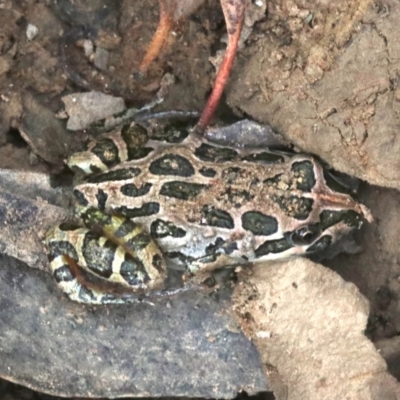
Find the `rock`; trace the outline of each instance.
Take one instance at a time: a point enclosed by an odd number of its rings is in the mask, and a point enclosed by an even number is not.
[[[261,354],[267,377],[274,370],[275,379],[270,383],[278,399],[350,399],[377,399],[400,398],[400,384],[387,372],[385,362],[373,345],[363,334],[366,327],[369,309],[368,302],[353,284],[345,282],[334,272],[308,260],[300,258],[272,265],[261,265],[254,268],[252,274],[244,269],[234,296],[235,310],[242,328],[255,343]]]

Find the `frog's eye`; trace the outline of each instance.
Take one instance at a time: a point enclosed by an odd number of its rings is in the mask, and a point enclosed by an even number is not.
[[[317,225],[304,225],[289,234],[287,239],[294,245],[308,245],[314,242],[318,238],[321,233],[321,228]]]

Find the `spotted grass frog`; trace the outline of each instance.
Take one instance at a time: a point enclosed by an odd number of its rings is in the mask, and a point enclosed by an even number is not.
[[[368,209],[354,199],[332,180],[328,171],[314,156],[262,149],[234,148],[212,143],[184,129],[166,129],[161,137],[148,139],[146,129],[135,123],[116,130],[89,145],[87,150],[71,155],[68,161],[69,167],[87,176],[73,189],[83,226],[62,225],[49,232],[45,241],[49,254],[51,270],[58,285],[72,300],[91,304],[122,303],[129,301],[130,296],[88,285],[80,276],[81,267],[90,275],[136,293],[160,292],[163,288],[169,264],[178,265],[183,271],[185,279],[203,278],[212,271],[227,266],[261,262],[311,254],[325,250],[353,229],[359,228],[364,220],[369,218]]]

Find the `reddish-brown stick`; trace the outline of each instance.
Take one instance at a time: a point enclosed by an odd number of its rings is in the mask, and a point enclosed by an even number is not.
[[[147,49],[146,53],[139,67],[139,72],[143,74],[145,73],[152,62],[157,58],[161,51],[167,38],[171,31],[175,23],[181,19],[186,17],[193,13],[205,0],[159,0],[159,10],[160,8],[159,24],[150,44]]]
[[[197,125],[197,130],[202,131],[207,127],[217,107],[228,79],[236,53],[243,24],[244,17],[244,13],[246,6],[246,0],[221,0],[221,4],[226,22],[228,37],[228,42],[225,54],[219,70],[216,77],[212,91],[204,108]]]
[[[151,42],[148,47],[145,55],[139,67],[140,73],[144,74],[147,70],[150,64],[156,59],[160,52],[163,46],[166,39],[172,28],[174,22],[173,19],[173,14],[172,10],[168,6],[168,2],[163,0],[159,0],[160,15],[159,19],[159,23],[156,31],[153,37]]]
[[[203,131],[210,121],[218,105],[230,73],[237,49],[244,18],[244,13],[246,6],[247,0],[220,0],[227,28],[228,38],[228,42],[225,54],[219,70],[210,96],[208,100],[197,125],[198,131]],[[142,61],[139,68],[140,73],[144,74],[147,70],[149,66],[160,53],[167,37],[176,21],[191,14],[202,4],[204,0],[159,0],[160,10],[160,17],[157,29]]]

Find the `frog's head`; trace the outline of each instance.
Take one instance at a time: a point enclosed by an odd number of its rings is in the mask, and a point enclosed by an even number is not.
[[[342,181],[342,177],[336,176],[325,168],[314,157],[305,155],[296,155],[291,162],[291,171],[295,171],[289,180],[282,175],[273,179],[273,184],[275,188],[273,200],[279,211],[280,218],[279,229],[275,236],[278,240],[267,240],[256,249],[256,255],[258,259],[284,258],[293,256],[310,255],[327,253],[333,255],[343,250],[343,240],[351,232],[361,227],[365,221],[372,222],[373,218],[368,208],[354,199],[351,195],[352,190]],[[283,184],[284,178],[286,184],[290,186],[280,195],[276,188]]]
[[[355,203],[353,208],[337,208],[338,204],[326,204],[321,208],[318,221],[314,223],[308,223],[298,226],[295,230],[284,233],[284,237],[291,248],[291,252],[298,255],[311,255],[315,253],[327,252],[328,248],[336,245],[351,232],[355,229],[359,229],[365,220],[371,221],[371,215],[368,209],[364,205]]]

